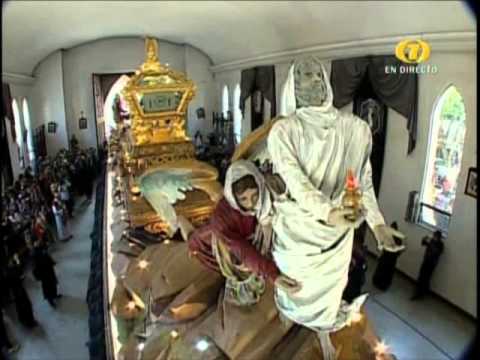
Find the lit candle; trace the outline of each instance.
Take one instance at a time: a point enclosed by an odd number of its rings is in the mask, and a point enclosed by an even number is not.
[[[179,337],[179,333],[175,330],[172,330],[170,333],[171,338],[174,340],[178,338]]]
[[[168,240],[167,238],[165,241],[164,239],[164,244],[168,245],[170,242],[169,238]]]

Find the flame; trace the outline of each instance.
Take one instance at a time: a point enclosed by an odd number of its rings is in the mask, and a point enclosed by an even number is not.
[[[358,187],[358,181],[354,175],[353,171],[350,169],[348,169],[346,179],[346,188],[349,190],[356,190]]]

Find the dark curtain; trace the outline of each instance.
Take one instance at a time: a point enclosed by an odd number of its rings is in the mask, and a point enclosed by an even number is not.
[[[387,107],[376,95],[367,76],[362,83],[354,99],[353,110],[354,114],[361,118],[368,123],[372,133],[372,151],[370,157],[372,168],[372,177],[373,185],[376,196],[378,196],[381,182],[385,147],[387,124]]]
[[[241,81],[240,86],[241,90],[240,101],[240,109],[243,116],[245,112],[245,103],[248,98],[253,95],[256,91],[260,91],[262,95],[262,99],[264,98],[270,102],[271,106],[271,118],[276,117],[276,107],[275,84],[275,71],[274,66],[260,66],[249,69],[243,70],[241,74]],[[261,120],[257,119],[256,114],[253,114],[253,109],[252,113],[256,120],[252,117],[252,132],[255,128],[255,124],[259,126],[263,123],[263,115]],[[252,100],[252,108],[254,104]],[[263,110],[263,104],[262,106],[262,112]]]
[[[3,183],[0,187],[0,191],[13,183],[13,173],[8,143],[8,138],[6,121],[10,121],[11,136],[15,142],[15,128],[13,116],[12,103],[9,84],[2,83],[3,106],[2,117],[0,124],[0,178]]]
[[[10,122],[10,129],[13,141],[17,140],[16,139],[15,128],[13,112],[12,105],[12,100],[11,95],[10,88],[9,84],[5,83],[2,83],[2,87],[3,109],[3,116],[8,118]]]
[[[13,174],[9,149],[8,142],[8,137],[5,120],[6,121],[8,120],[4,117],[0,122],[0,182],[0,192],[5,188],[9,186],[13,183]]]
[[[101,87],[101,91],[104,99],[106,98],[110,90],[114,84],[123,74],[101,74],[100,77]]]
[[[372,168],[372,179],[375,195],[378,197],[381,181],[383,166],[384,155],[387,125],[387,108],[383,102],[376,96],[368,76],[365,76],[356,93],[354,100],[353,113],[368,123],[372,133],[372,151],[370,156],[370,160]],[[364,243],[367,226],[364,222],[355,232],[355,238],[359,245]]]
[[[46,141],[45,132],[45,124],[42,124],[35,129],[34,134],[34,150],[35,154],[39,157],[46,157],[47,153]]]
[[[386,73],[385,68],[392,66],[399,68],[403,63],[394,56],[369,56],[365,57],[337,60],[332,61],[331,82],[334,98],[333,105],[339,109],[352,101],[356,95],[365,77],[368,77],[375,95],[387,106],[395,110],[407,118],[407,127],[409,134],[408,148],[407,153],[409,154],[414,150],[416,142],[417,122],[417,110],[418,78],[417,74]]]
[[[256,90],[251,97],[251,131],[255,130],[263,124],[265,108],[265,104],[264,102],[265,98],[262,92],[258,90]]]

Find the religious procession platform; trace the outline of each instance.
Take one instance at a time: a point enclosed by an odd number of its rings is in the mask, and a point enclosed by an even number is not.
[[[115,206],[114,188],[115,174],[111,169],[106,175],[104,244],[106,280],[105,293],[108,310],[106,314],[106,341],[110,359],[159,359],[231,359],[260,360],[267,359],[286,360],[323,359],[320,345],[314,333],[306,328],[291,324],[286,324],[279,319],[273,299],[273,291],[267,291],[262,301],[248,309],[236,309],[222,305],[222,293],[223,279],[203,269],[195,260],[188,257],[184,243],[174,239],[147,245],[143,250],[125,241],[122,236],[128,225],[121,207]],[[332,335],[332,341],[337,350],[337,358],[344,360],[380,360],[395,359],[382,344],[363,310],[351,325]],[[171,309],[179,309],[176,314]]]
[[[146,61],[129,81],[123,91],[132,111],[131,119],[119,125],[112,133],[109,144],[109,156],[105,182],[103,242],[106,345],[107,358],[117,360],[205,360],[222,359],[261,360],[265,359],[286,360],[323,359],[321,349],[315,333],[284,319],[275,306],[273,285],[266,283],[264,291],[257,303],[246,306],[239,306],[225,300],[225,277],[209,270],[189,253],[187,244],[174,229],[175,216],[182,215],[196,227],[208,220],[223,192],[218,182],[216,169],[195,159],[190,139],[186,136],[184,126],[186,109],[195,92],[195,85],[183,75],[159,63],[155,39],[146,39]],[[337,358],[346,360],[393,359],[376,335],[365,313],[359,313],[345,329],[330,335],[337,352]],[[237,149],[233,159],[248,158],[258,150],[275,120],[272,120],[248,136]]]

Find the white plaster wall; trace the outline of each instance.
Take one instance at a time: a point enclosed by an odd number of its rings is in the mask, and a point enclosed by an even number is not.
[[[431,116],[435,101],[449,83],[456,85],[464,98],[467,118],[467,127],[461,171],[459,177],[455,202],[448,237],[445,243],[445,251],[432,278],[432,290],[439,295],[476,317],[477,286],[476,275],[477,253],[476,236],[477,232],[476,209],[476,199],[464,195],[467,172],[469,167],[476,166],[477,155],[476,150],[477,141],[476,134],[477,121],[476,106],[476,58],[474,53],[433,53],[428,63],[438,65],[439,70],[437,74],[419,75],[418,130],[417,147],[411,155],[406,156],[408,134],[406,128],[406,119],[393,110],[388,109],[388,124],[383,173],[379,197],[379,204],[385,215],[387,222],[397,221],[401,230],[407,235],[407,250],[399,258],[397,267],[410,277],[417,278],[425,248],[421,246],[421,240],[429,231],[415,224],[409,224],[404,221],[409,191],[421,189],[425,168]],[[376,252],[374,240],[370,238],[367,242],[371,251]]]
[[[33,86],[30,93],[31,98],[29,102],[32,120],[32,127],[35,128],[40,125],[53,121],[57,123],[57,131],[53,134],[48,133],[46,128],[45,130],[47,147],[47,153],[49,156],[54,155],[62,148],[68,148],[68,130],[66,126],[65,116],[64,95],[62,68],[62,51],[56,51],[43,60],[35,69],[33,74],[35,79]]]
[[[116,73],[134,71],[143,63],[145,54],[145,43],[143,38],[137,37],[128,37],[126,38],[114,38],[95,41],[66,50],[64,54],[64,66],[65,102],[66,114],[68,121],[69,135],[75,134],[81,147],[97,147],[92,78],[92,73]],[[185,72],[185,53],[184,46],[158,40],[160,63],[167,63],[176,70]],[[83,110],[88,122],[87,130],[79,130],[78,121]]]
[[[186,44],[185,49],[185,70],[187,77],[193,81],[197,88],[196,94],[190,103],[188,109],[186,126],[188,135],[192,138],[199,129],[204,138],[212,130],[212,113],[215,108],[215,85],[212,72],[210,71],[211,61],[203,52]],[[196,110],[202,106],[205,110],[205,119],[201,120],[197,119]]]

